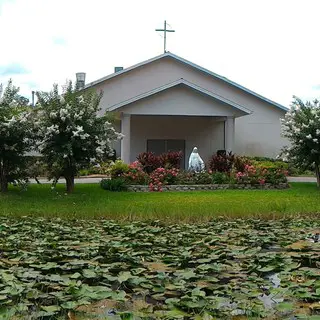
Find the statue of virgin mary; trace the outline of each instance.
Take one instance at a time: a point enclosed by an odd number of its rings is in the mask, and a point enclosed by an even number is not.
[[[192,153],[190,154],[189,161],[189,165],[188,170],[191,171],[195,172],[199,172],[203,171],[205,167],[204,162],[200,156],[198,152],[198,151],[197,147],[194,147]]]

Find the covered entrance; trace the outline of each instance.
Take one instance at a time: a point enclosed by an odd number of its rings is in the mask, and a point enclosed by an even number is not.
[[[121,115],[121,132],[124,136],[121,142],[120,154],[124,162],[129,163],[135,161],[138,154],[147,151],[152,151],[158,154],[170,150],[178,151],[183,147],[184,155],[184,167],[193,148],[197,146],[203,160],[207,162],[213,154],[222,149],[229,151],[233,150],[234,146],[235,119],[251,112],[235,103],[195,85],[183,79],[173,82],[127,100],[113,106],[110,111],[117,110]]]

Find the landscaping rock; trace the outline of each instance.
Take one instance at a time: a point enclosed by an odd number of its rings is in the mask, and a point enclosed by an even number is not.
[[[256,190],[282,189],[286,189],[290,187],[288,183],[281,183],[277,185],[267,184],[262,185],[256,184],[258,185],[242,184],[221,184],[199,185],[166,185],[162,187],[162,191],[181,191],[185,192],[192,191],[209,191],[233,189]],[[139,192],[149,192],[149,185],[128,185],[128,191]]]

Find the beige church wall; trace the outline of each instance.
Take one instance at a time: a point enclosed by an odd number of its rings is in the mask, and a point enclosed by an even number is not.
[[[207,161],[212,154],[218,150],[224,148],[224,123],[215,118],[209,117],[181,116],[144,116],[132,115],[131,120],[131,162],[136,160],[137,155],[142,152],[147,151],[147,139],[170,139],[185,140],[186,153],[185,156],[185,163],[187,163],[190,154],[194,146],[197,146],[200,154],[204,161]]]
[[[216,94],[220,95],[247,108],[252,111],[251,115],[237,119],[235,130],[236,135],[235,146],[235,151],[242,154],[272,156],[276,156],[280,150],[282,146],[288,143],[286,139],[281,138],[280,133],[280,120],[286,112],[221,80],[215,78],[193,68],[167,57],[136,69],[113,78],[103,83],[96,86],[96,89],[106,91],[101,101],[101,107],[105,110],[113,105],[153,89],[182,78]]]
[[[143,99],[118,109],[118,111],[130,114],[139,114],[162,115],[185,115],[190,116],[194,115],[211,116],[238,116],[243,115],[242,111],[201,94],[190,88],[180,85],[179,85]]]
[[[281,136],[281,131],[280,118],[283,118],[283,113],[276,110],[274,112],[270,112],[267,107],[254,114],[236,119],[235,124],[235,152],[242,155],[255,156],[264,156],[274,158],[278,156],[283,146],[289,145],[289,141]]]

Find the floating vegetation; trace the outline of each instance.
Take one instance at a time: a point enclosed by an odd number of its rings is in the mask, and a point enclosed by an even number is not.
[[[26,217],[20,218],[2,218],[0,224],[0,319],[150,319],[154,318],[173,319],[242,319],[246,317],[266,317],[273,319],[320,319],[320,244],[315,237],[319,232],[319,220],[288,220],[266,221],[254,219],[240,219],[231,221],[215,220],[205,224],[164,225],[160,221],[121,223],[109,220],[77,220],[47,219]]]

